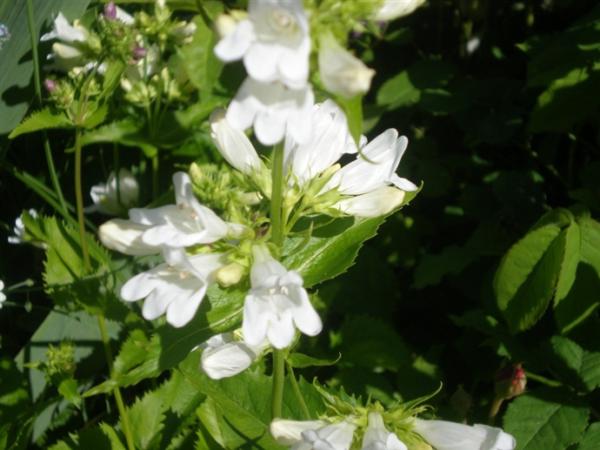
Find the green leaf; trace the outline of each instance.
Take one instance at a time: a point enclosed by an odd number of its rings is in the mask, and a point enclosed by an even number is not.
[[[569,395],[558,391],[546,390],[537,390],[518,397],[509,406],[504,416],[504,429],[516,438],[518,450],[565,450],[571,445],[578,442],[587,424],[589,411],[579,400]]]
[[[597,450],[600,446],[600,423],[597,422],[590,425],[586,431],[582,439],[577,448],[577,450]]]
[[[72,121],[62,112],[54,112],[49,108],[45,108],[31,114],[9,134],[9,138],[13,139],[21,135],[46,129],[59,128],[72,128],[74,125]]]
[[[125,120],[113,122],[96,129],[88,131],[83,134],[81,141],[82,146],[91,145],[91,144],[112,142],[132,147],[140,147],[147,157],[151,157],[157,152],[157,148],[153,143],[148,141],[147,137],[143,132],[143,124],[132,119],[123,119]]]
[[[253,447],[268,449],[282,449],[269,434],[268,429],[271,419],[271,400],[272,378],[255,371],[247,370],[236,376],[218,381],[210,380],[199,368],[200,352],[193,352],[180,367],[181,372],[197,387],[195,388],[209,397],[197,411],[199,418],[215,440],[224,448],[237,448],[252,441]],[[309,410],[316,415],[324,412],[324,405],[320,395],[312,385],[301,379],[298,385]],[[287,378],[283,389],[291,395],[284,396],[283,417],[300,420],[303,416],[301,408],[294,394]]]
[[[284,248],[284,264],[288,269],[292,269],[301,273],[306,287],[310,287],[345,272],[353,263],[363,242],[375,236],[378,228],[384,221],[386,217],[381,217],[363,220],[348,218],[335,220],[331,224],[315,230],[307,241],[303,236],[292,237],[286,240]]]
[[[575,342],[564,337],[554,336],[551,340],[552,349],[560,364],[555,363],[554,368],[565,376],[568,381],[579,389],[590,392],[600,386],[600,352],[589,352],[584,350]]]
[[[160,440],[161,436],[161,432],[164,426],[162,422],[165,418],[163,402],[159,392],[154,391],[148,393],[142,398],[137,400],[128,410],[128,414],[132,429],[136,449],[141,449],[158,448],[157,444]]]
[[[0,134],[8,133],[20,122],[30,106],[33,95],[32,89],[30,88],[33,71],[33,64],[31,56],[31,38],[28,26],[26,1],[0,0],[0,15],[2,22],[9,30],[11,37],[8,41],[4,43],[0,52],[0,100]],[[89,4],[89,0],[74,1],[70,0],[46,0],[34,3],[34,28],[38,38],[43,27],[56,16],[57,12],[61,11],[67,18],[72,20],[81,16]],[[40,64],[46,59],[44,54],[39,54]]]
[[[580,227],[577,222],[573,221],[565,231],[565,239],[564,254],[562,259],[558,281],[556,287],[556,291],[554,295],[554,307],[556,307],[568,294],[571,289],[576,278],[577,267],[580,259],[581,237]]]
[[[333,359],[322,359],[313,357],[300,353],[292,353],[288,356],[287,361],[292,367],[297,368],[318,367],[335,365],[341,358],[341,353],[337,358]]]
[[[209,98],[212,94],[214,87],[223,68],[223,64],[216,56],[213,50],[217,40],[214,30],[206,24],[200,16],[197,16],[194,21],[197,27],[191,43],[183,47],[179,51],[179,55],[189,78],[192,84],[200,91],[200,95],[203,100]]]
[[[545,215],[536,226],[519,241],[511,247],[502,260],[496,273],[493,284],[497,304],[512,331],[517,332],[527,329],[534,325],[545,311],[553,296],[561,275],[561,270],[565,256],[565,248],[567,236],[567,231],[563,228],[570,225],[572,220],[572,214],[565,210],[555,210]],[[565,271],[566,276],[572,276],[571,271]],[[565,280],[564,285],[569,284]]]

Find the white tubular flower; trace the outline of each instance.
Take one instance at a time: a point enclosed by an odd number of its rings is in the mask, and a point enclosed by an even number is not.
[[[7,297],[6,296],[3,291],[5,286],[3,281],[1,279],[0,281],[0,309],[2,308],[3,304]]]
[[[345,421],[340,423],[328,425],[317,429],[309,429],[301,433],[302,440],[291,447],[292,450],[349,450],[352,443],[355,426]]]
[[[279,444],[288,446],[293,445],[301,441],[302,441],[302,432],[309,430],[314,430],[325,427],[329,424],[323,420],[303,421],[299,421],[280,419],[274,419],[270,425],[270,432],[273,437]]]
[[[393,186],[383,186],[367,193],[346,198],[338,202],[334,207],[346,214],[358,217],[368,218],[377,217],[388,214],[403,204],[406,196],[406,192]]]
[[[386,429],[381,414],[377,412],[371,412],[368,416],[368,426],[364,435],[362,445],[362,450],[407,450],[407,446],[399,440],[397,436]]]
[[[120,293],[123,300],[130,302],[145,299],[142,311],[143,317],[148,320],[153,320],[166,313],[166,321],[175,327],[181,327],[187,324],[194,316],[206,292],[208,286],[213,280],[215,271],[223,266],[223,259],[221,254],[200,254],[188,256],[183,249],[165,249],[164,256],[167,262],[159,265],[152,269],[141,273],[128,280],[122,287]]]
[[[381,21],[388,21],[411,14],[413,12],[425,2],[425,0],[385,0],[383,4],[374,15],[374,20]]]
[[[396,130],[388,129],[362,148],[362,155],[335,173],[322,192],[332,189],[337,188],[340,193],[346,195],[358,195],[367,193],[386,185],[392,184],[405,191],[416,191],[418,187],[408,180],[400,177],[395,173],[408,144],[407,138],[403,136],[399,138]]]
[[[111,172],[106,183],[101,183],[96,185],[91,188],[90,195],[95,205],[95,208],[100,212],[109,215],[117,215],[125,209],[128,209],[137,203],[139,194],[139,186],[137,180],[127,169],[122,168],[119,170],[118,181],[114,172]]]
[[[313,107],[313,112],[310,118],[312,131],[311,139],[303,144],[295,141],[292,136],[286,136],[285,149],[285,166],[290,168],[297,182],[302,185],[320,174],[337,161],[344,153],[356,153],[357,147],[349,132],[346,118],[342,110],[331,99]]]
[[[265,342],[258,346],[252,346],[243,341],[236,340],[233,333],[222,333],[212,337],[200,346],[203,350],[201,357],[201,366],[203,371],[211,378],[216,380],[237,375],[249,367],[269,345]]]
[[[137,224],[129,220],[117,219],[113,219],[103,224],[99,227],[98,236],[103,245],[110,249],[114,250],[127,255],[138,256],[155,254],[161,252],[161,246],[157,245],[150,245],[143,242],[142,237],[143,233],[149,229],[149,226]]]
[[[215,53],[221,60],[228,62],[243,59],[246,70],[251,78],[264,83],[280,81],[290,88],[299,89],[307,86],[310,46],[308,21],[300,0],[249,0],[248,18],[237,23],[235,30],[227,33],[215,47]]]
[[[431,445],[437,450],[513,450],[516,446],[516,441],[514,437],[499,428],[478,424],[471,426],[440,420],[429,420],[415,419],[414,426],[414,430],[424,438]]]
[[[227,223],[220,218],[209,208],[200,204],[193,193],[193,188],[189,176],[183,172],[176,172],[173,177],[176,199],[176,205],[169,205],[152,209],[130,209],[129,214],[129,219],[136,224],[146,226],[147,230],[142,233],[141,239],[144,244],[155,246],[186,247],[198,244],[206,244],[214,242],[230,235],[240,235],[245,228],[240,225]]]
[[[247,12],[240,10],[232,10],[227,14],[220,14],[215,21],[214,25],[218,35],[222,39],[231,34],[236,30],[236,28],[240,21],[247,19]]]
[[[313,337],[322,330],[322,321],[311,304],[307,293],[303,286],[303,279],[297,272],[289,271],[279,262],[272,257],[265,246],[255,246],[253,249],[254,261],[251,271],[251,289],[245,299],[242,328],[245,341],[251,345],[258,345],[266,339],[277,349],[287,348],[292,343],[296,327],[303,333]]]
[[[253,126],[256,137],[263,145],[273,145],[282,140],[286,131],[298,142],[307,142],[311,134],[309,117],[314,103],[314,95],[310,86],[295,90],[288,89],[282,83],[262,83],[248,77],[243,83],[227,110],[227,119],[234,128],[244,130]]]
[[[329,92],[349,98],[359,95],[363,95],[369,90],[375,71],[367,67],[361,60],[357,58],[339,44],[331,34],[326,34],[321,39],[318,59],[320,76],[324,86]]]
[[[62,42],[55,42],[52,47],[53,55],[49,56],[54,58],[56,68],[65,71],[81,65],[85,63],[85,56],[80,47],[85,44],[89,37],[89,33],[87,29],[76,22],[72,26],[61,12],[53,22],[53,30],[41,36],[40,41],[46,41],[56,39]]]
[[[243,173],[248,174],[258,170],[262,167],[262,163],[257,153],[252,144],[244,132],[231,126],[226,119],[224,110],[218,110],[212,113],[210,120],[211,126],[211,136],[221,154],[227,161],[232,166]]]

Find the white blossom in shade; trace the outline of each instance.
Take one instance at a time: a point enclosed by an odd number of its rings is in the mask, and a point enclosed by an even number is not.
[[[143,317],[148,320],[153,320],[166,313],[166,321],[175,327],[181,327],[187,324],[194,316],[205,294],[209,284],[213,282],[214,272],[223,266],[223,256],[217,253],[201,254],[188,256],[183,249],[164,249],[163,256],[167,262],[139,274],[128,280],[122,287],[120,293],[122,299],[131,302],[145,299],[142,310]]]
[[[375,13],[373,18],[378,21],[388,21],[411,14],[413,12],[425,2],[425,0],[384,0],[383,5]]]
[[[24,223],[21,214],[15,220],[15,224],[13,228],[13,235],[8,237],[7,241],[11,244],[21,244],[25,242],[25,232],[26,232]],[[28,214],[33,218],[37,218],[38,216],[36,209],[29,209]]]
[[[288,446],[296,444],[302,440],[302,432],[309,430],[314,430],[322,428],[328,425],[328,423],[322,420],[300,421],[281,419],[274,419],[270,425],[270,433],[279,444]]]
[[[199,346],[203,349],[201,357],[201,366],[203,371],[212,379],[220,379],[237,375],[249,367],[269,345],[265,342],[257,346],[251,346],[244,341],[235,339],[234,333],[222,333],[212,337]]]
[[[316,104],[310,117],[312,132],[310,139],[305,143],[298,143],[293,137],[287,134],[285,144],[285,165],[292,173],[297,182],[302,185],[323,172],[336,162],[344,153],[356,153],[357,147],[349,131],[347,121],[344,113],[333,101],[327,100],[320,104]]]
[[[198,244],[206,244],[214,242],[228,236],[239,236],[245,229],[242,225],[228,223],[219,218],[211,209],[199,203],[194,194],[192,184],[188,175],[183,172],[176,172],[173,177],[176,200],[176,204],[150,209],[137,208],[129,210],[129,218],[133,223],[148,227],[141,235],[141,241],[145,244],[152,246],[187,247]]]
[[[368,218],[377,217],[388,214],[400,206],[405,202],[406,192],[393,186],[383,186],[370,192],[355,196],[345,198],[333,206],[335,208],[346,214],[358,217]]]
[[[137,203],[139,195],[139,186],[135,177],[126,168],[121,168],[117,179],[114,172],[110,172],[107,182],[95,185],[91,188],[90,195],[94,203],[95,209],[102,213],[110,215],[117,215],[125,209],[128,209]]]
[[[407,450],[407,446],[402,442],[398,438],[394,433],[388,431],[385,427],[381,414],[377,412],[370,412],[368,416],[368,426],[364,435],[361,450]]]
[[[322,83],[329,92],[349,98],[359,95],[363,95],[369,90],[375,71],[366,66],[362,61],[353,55],[339,44],[331,34],[326,34],[321,38],[318,59],[319,67],[319,71]]]
[[[224,110],[216,110],[211,116],[210,120],[211,128],[211,136],[221,154],[230,165],[247,175],[262,168],[262,163],[255,149],[250,141],[243,131],[232,127],[226,119]]]
[[[403,136],[399,137],[397,131],[393,129],[388,129],[363,147],[361,153],[356,160],[348,164],[335,173],[322,192],[332,189],[337,188],[340,193],[346,195],[358,195],[367,193],[386,185],[393,185],[404,191],[415,191],[419,188],[408,180],[400,177],[395,173],[408,144],[407,138]]]
[[[3,304],[7,298],[3,291],[5,286],[3,281],[1,279],[0,282],[0,309],[2,308]]]
[[[86,44],[90,36],[88,30],[77,22],[71,25],[63,14],[60,12],[53,22],[53,30],[41,36],[40,41],[46,41],[55,39],[59,41],[54,43],[52,47],[53,53],[48,57],[54,59],[54,65],[57,69],[67,71],[75,67],[85,64],[85,55],[81,48]]]
[[[290,134],[295,141],[304,143],[308,141],[311,135],[310,116],[314,102],[314,94],[310,86],[295,90],[288,88],[279,82],[271,83],[262,83],[251,78],[247,78],[243,83],[228,108],[226,116],[230,124],[237,129],[244,130],[253,126],[256,137],[263,145],[274,145],[282,140],[286,132]]]
[[[414,422],[414,430],[419,434],[431,445],[437,450],[513,450],[516,446],[516,439],[511,435],[498,428],[480,424],[470,426],[452,422],[439,420],[424,420],[416,418]]]
[[[317,335],[322,329],[322,321],[311,304],[307,293],[303,286],[303,279],[297,272],[288,270],[271,256],[265,245],[258,245],[253,248],[254,261],[250,272],[251,288],[245,299],[242,328],[245,341],[251,345],[258,345],[267,339],[274,348],[281,349],[288,347],[294,338],[296,328],[306,335],[313,336]]]
[[[308,21],[300,0],[249,0],[248,17],[238,22],[234,30],[227,33],[215,47],[215,53],[221,60],[228,62],[243,59],[246,70],[251,78],[264,83],[280,81],[290,88],[297,89],[305,87],[307,83],[309,62],[310,42]]]
[[[162,247],[159,245],[150,245],[143,242],[142,237],[143,233],[149,229],[149,226],[137,224],[129,220],[119,219],[113,219],[102,224],[99,228],[98,232],[99,238],[102,243],[106,247],[124,254],[135,256],[149,255],[159,253]]]
[[[292,450],[349,450],[352,443],[355,426],[348,422],[344,421],[339,423],[329,425],[316,429],[309,429],[301,433],[302,440],[291,447]]]

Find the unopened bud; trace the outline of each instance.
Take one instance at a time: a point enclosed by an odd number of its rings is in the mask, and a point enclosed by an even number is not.
[[[508,366],[502,369],[497,373],[495,385],[496,396],[504,399],[510,399],[523,393],[526,389],[527,379],[525,372],[520,362],[511,366]]]
[[[138,61],[142,59],[146,56],[147,52],[146,48],[139,46],[135,46],[132,52],[133,60]]]
[[[56,81],[48,78],[49,79],[45,79],[43,83],[46,90],[50,93],[52,93],[56,91],[57,87],[57,85]]]
[[[236,284],[240,281],[244,274],[245,270],[243,266],[235,262],[233,262],[219,269],[216,274],[216,279],[219,284],[223,287],[229,287]]]
[[[114,2],[112,1],[108,3],[107,3],[104,8],[104,14],[103,12],[104,17],[108,20],[116,20],[117,16],[117,8]]]

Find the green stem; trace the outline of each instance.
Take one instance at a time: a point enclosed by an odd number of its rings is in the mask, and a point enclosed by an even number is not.
[[[120,417],[123,430],[126,439],[128,450],[135,450],[135,446],[131,427],[126,409],[119,387],[118,386],[114,388],[113,393]],[[112,364],[112,352],[110,347],[109,336],[107,330],[105,319],[103,315],[98,315],[97,318],[106,358],[107,364],[112,378],[113,373]]]
[[[34,86],[37,102],[41,107],[42,101],[41,81],[37,43],[38,42],[33,10],[32,0],[27,0],[28,26],[31,40],[34,77]],[[47,164],[52,184],[64,216],[69,216],[68,208],[61,189],[54,163],[51,148],[47,134],[44,130],[43,135],[43,145]]]
[[[273,373],[272,396],[272,419],[282,417],[282,409],[284,385],[285,356],[283,350],[273,349]]]
[[[158,151],[151,157],[152,167],[152,199],[156,199],[158,195],[159,181],[159,164]]]
[[[85,226],[83,206],[82,179],[81,180],[82,164],[81,130],[77,127],[75,134],[75,183],[76,205],[77,214],[79,226],[80,242],[84,266],[84,273],[88,273],[91,268],[91,266],[85,233]]]
[[[279,144],[274,147],[273,153],[272,172],[271,215],[271,230],[273,243],[279,247],[283,245],[285,231],[283,222],[282,211],[283,189],[283,144]]]
[[[119,151],[118,144],[115,143],[113,147],[113,153],[114,169],[116,184],[117,203],[120,207],[122,206],[121,197],[121,193],[120,166]]]
[[[287,361],[287,368],[289,376],[291,383],[292,389],[300,405],[305,420],[310,420],[311,416],[295,376],[293,368]]]

